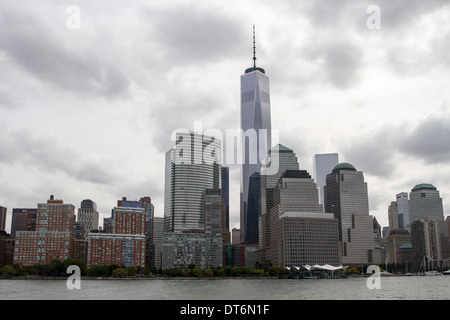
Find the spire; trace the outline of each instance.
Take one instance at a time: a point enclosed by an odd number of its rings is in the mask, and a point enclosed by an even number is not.
[[[256,48],[255,31],[255,26],[253,23],[253,68],[256,68]]]
[[[256,43],[255,28],[255,24],[253,24],[253,61],[253,65],[252,67],[245,70],[245,73],[248,73],[254,71],[259,71],[263,73],[265,73],[265,70],[262,68],[256,67],[256,59],[257,61],[256,54]]]

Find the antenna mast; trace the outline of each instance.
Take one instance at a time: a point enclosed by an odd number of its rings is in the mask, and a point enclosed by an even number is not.
[[[256,68],[256,48],[255,31],[255,26],[253,23],[253,67]]]

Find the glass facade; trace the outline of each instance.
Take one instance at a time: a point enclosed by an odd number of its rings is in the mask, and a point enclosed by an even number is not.
[[[258,232],[257,220],[248,213],[253,214],[257,208],[250,208],[254,203],[258,203],[261,201],[252,201],[251,205],[249,201],[250,189],[250,177],[255,173],[260,173],[261,161],[271,147],[271,127],[269,79],[261,68],[249,68],[241,78],[241,128],[244,134],[242,145],[243,162],[241,169],[241,210],[240,215],[241,243],[258,243],[258,238],[253,235]],[[247,229],[257,230],[247,232]],[[254,133],[253,137],[250,133]]]
[[[165,232],[204,232],[204,211],[205,189],[219,189],[221,186],[221,142],[211,137],[191,132],[180,132],[176,134],[177,140],[176,146],[166,153],[165,174],[164,207],[164,228]],[[212,157],[216,160],[211,163]]]
[[[444,221],[443,206],[442,199],[439,194],[439,191],[433,185],[427,184],[420,184],[415,186],[412,190],[410,194],[409,207],[409,216],[411,224],[414,220],[419,220],[422,218],[426,218],[438,221]]]

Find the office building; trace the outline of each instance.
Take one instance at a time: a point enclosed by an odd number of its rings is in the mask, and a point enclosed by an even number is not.
[[[323,207],[319,202],[317,185],[306,170],[286,170],[280,177],[273,190],[273,205],[268,213],[268,219],[262,220],[269,225],[263,229],[268,231],[263,235],[265,247],[258,250],[257,255],[258,265],[265,265],[286,266],[321,263],[339,264],[339,247],[337,221],[332,214],[323,214]]]
[[[410,223],[409,218],[409,200],[408,193],[404,192],[403,192],[396,194],[396,199],[397,209],[399,229],[405,229],[409,228]]]
[[[204,204],[205,190],[213,188],[217,189],[221,187],[221,142],[213,137],[208,136],[192,132],[176,132],[176,145],[166,153],[165,170],[164,204],[165,232],[204,232]]]
[[[269,213],[274,204],[273,203],[273,191],[283,173],[287,170],[298,170],[299,168],[298,160],[295,153],[290,149],[280,144],[278,144],[270,150],[262,162],[261,167],[261,214],[258,221],[259,233],[259,249],[261,250],[269,246],[269,239],[268,235],[270,232]],[[262,258],[257,258],[257,260],[265,260]]]
[[[409,219],[411,223],[416,220],[421,220],[419,219],[425,218],[437,221],[444,221],[443,206],[442,200],[436,187],[431,184],[424,183],[416,185],[410,192],[409,209]]]
[[[323,189],[326,184],[326,176],[331,173],[334,168],[339,162],[338,158],[339,158],[337,153],[327,153],[323,154],[318,154],[314,155],[313,160],[313,169],[314,179],[318,187],[319,191],[319,203],[324,205],[324,191]]]
[[[222,237],[224,245],[231,242],[230,233],[226,226],[226,208],[225,201],[221,194],[221,189],[206,189],[205,200],[205,231],[204,229],[205,236],[211,236]]]
[[[153,243],[153,252],[154,252],[152,256],[153,262],[149,264],[152,267],[156,267],[154,268],[161,269],[162,267],[162,243],[164,231],[164,218],[162,217],[154,217],[153,230],[152,245]]]
[[[258,221],[259,207],[252,206],[260,206],[260,201],[257,197],[261,195],[250,186],[258,183],[258,177],[254,174],[260,174],[261,160],[271,148],[271,120],[269,79],[264,69],[256,66],[255,38],[255,34],[253,29],[253,66],[245,70],[245,73],[241,77],[241,108],[240,112],[241,118],[241,128],[244,135],[242,143],[242,154],[243,156],[241,170],[240,215],[241,243],[254,244],[258,244]]]
[[[278,265],[284,267],[298,266],[320,264],[340,265],[338,229],[338,222],[332,214],[312,212],[286,212],[280,215],[276,230],[278,241],[276,242],[279,247],[279,251],[278,258],[273,260]]]
[[[37,264],[48,264],[54,260],[58,260],[63,261],[74,256],[74,236],[73,231],[75,220],[75,206],[71,204],[64,204],[63,200],[54,199],[53,194],[46,203],[40,203],[37,205],[36,226],[36,231],[17,231],[16,236],[14,252],[14,263],[20,264],[26,266],[31,266]]]
[[[367,184],[364,180],[363,172],[357,171],[355,167],[348,163],[340,163],[327,176],[324,190],[325,200],[325,212],[333,214],[338,219],[339,225],[339,238],[342,250],[341,255],[343,264],[348,265],[374,264],[374,249],[375,251],[373,219],[369,214],[368,191]]]

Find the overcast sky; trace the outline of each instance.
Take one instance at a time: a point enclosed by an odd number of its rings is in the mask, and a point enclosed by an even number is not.
[[[312,174],[314,154],[336,152],[341,162],[349,162],[364,173],[368,185],[370,213],[375,216],[382,226],[387,226],[387,208],[398,192],[409,192],[418,183],[431,183],[439,189],[444,205],[444,215],[450,215],[450,2],[437,0],[307,1],[210,1],[71,1],[1,0],[0,6],[0,205],[8,207],[7,230],[10,223],[12,208],[33,207],[47,200],[51,194],[78,207],[83,199],[92,199],[97,203],[101,216],[100,225],[123,195],[132,200],[149,195],[155,205],[155,216],[163,216],[164,154],[172,146],[171,133],[178,128],[193,129],[195,121],[202,121],[203,129],[214,128],[222,130],[239,128],[240,96],[240,75],[252,64],[252,24],[256,25],[258,66],[264,67],[270,79],[272,128],[279,131],[279,142],[295,151],[301,166]],[[239,227],[239,166],[230,165],[230,227]],[[380,12],[368,10],[370,4],[378,6]]]

